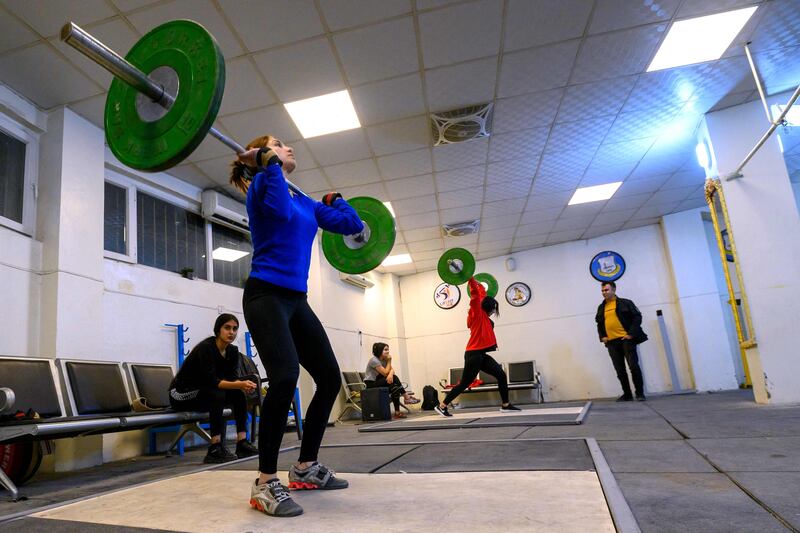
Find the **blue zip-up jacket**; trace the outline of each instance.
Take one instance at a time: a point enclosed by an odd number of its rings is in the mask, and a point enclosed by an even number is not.
[[[282,287],[301,292],[307,292],[307,284],[311,258],[312,245],[318,228],[345,235],[357,233],[363,230],[363,224],[355,210],[344,200],[338,199],[329,207],[320,202],[301,195],[292,196],[289,191],[280,166],[274,163],[262,169],[255,175],[247,193],[246,204],[253,247],[250,276]]]

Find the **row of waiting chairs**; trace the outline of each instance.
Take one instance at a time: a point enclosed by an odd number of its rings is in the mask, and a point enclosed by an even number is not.
[[[193,432],[209,442],[211,437],[199,425],[208,420],[208,413],[170,410],[168,390],[174,375],[171,365],[124,363],[77,360],[58,360],[24,357],[4,357],[0,358],[0,385],[4,390],[4,420],[0,420],[0,444],[46,441],[55,439],[175,425],[178,432],[168,450],[179,444],[186,433]],[[14,482],[0,469],[0,482],[11,494],[11,500],[19,500],[19,491]],[[142,397],[153,411],[137,412],[132,410],[132,401]],[[29,411],[37,413],[38,418],[12,419],[9,414]],[[226,409],[225,416],[230,416],[230,410]]]
[[[532,360],[518,362],[500,363],[507,375],[509,390],[533,390],[539,403],[544,401],[540,371],[536,367],[536,362]],[[483,382],[481,385],[466,389],[463,393],[473,393],[498,391],[497,379],[481,370],[477,378]],[[449,382],[443,380],[439,383],[441,391],[445,393],[461,379],[463,367],[453,367],[448,370]]]

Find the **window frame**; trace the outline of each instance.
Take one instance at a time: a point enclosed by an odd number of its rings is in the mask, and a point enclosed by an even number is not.
[[[39,134],[15,121],[7,115],[0,113],[0,132],[25,144],[25,155],[23,185],[22,223],[0,215],[0,225],[32,237],[35,231],[36,209],[38,191]]]
[[[138,259],[137,250],[136,200],[137,192],[137,185],[129,179],[106,168],[105,179],[104,181],[126,190],[126,218],[124,227],[126,238],[126,254],[110,251],[104,249],[104,257],[110,259],[136,264]]]

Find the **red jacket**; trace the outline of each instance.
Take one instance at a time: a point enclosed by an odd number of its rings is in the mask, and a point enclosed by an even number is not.
[[[481,303],[486,294],[484,287],[472,277],[468,281],[471,295],[467,320],[467,325],[470,330],[470,336],[469,341],[466,347],[466,351],[475,350],[480,350],[488,348],[496,347],[497,343],[493,329],[493,325],[487,314],[481,307]]]

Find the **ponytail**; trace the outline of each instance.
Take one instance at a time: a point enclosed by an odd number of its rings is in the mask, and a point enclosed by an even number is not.
[[[229,183],[233,185],[239,191],[246,195],[250,184],[252,173],[242,162],[236,160],[231,163],[231,171],[229,179]],[[254,148],[267,148],[274,137],[270,135],[264,135],[253,139],[246,147],[247,151]]]

